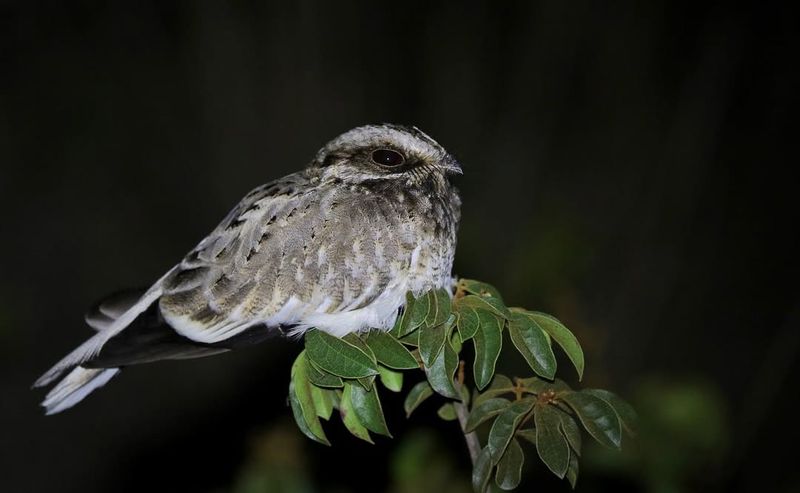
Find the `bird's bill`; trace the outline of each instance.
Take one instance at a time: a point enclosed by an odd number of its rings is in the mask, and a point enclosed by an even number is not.
[[[453,174],[462,175],[463,171],[459,163],[453,158],[449,158],[442,163],[440,167],[445,174]]]

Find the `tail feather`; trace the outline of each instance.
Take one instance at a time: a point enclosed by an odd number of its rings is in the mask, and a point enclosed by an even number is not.
[[[85,319],[88,325],[98,331],[101,331],[109,327],[115,320],[119,318],[139,301],[146,292],[144,289],[129,289],[116,292],[104,298],[92,306],[85,315]]]
[[[47,415],[58,413],[73,406],[79,402],[94,390],[104,385],[114,376],[119,372],[119,368],[93,369],[88,369],[81,367],[76,367],[59,382],[47,395],[41,405],[45,408]]]
[[[161,289],[157,284],[141,297],[138,302],[131,307],[107,327],[97,333],[78,347],[57,363],[34,383],[34,387],[46,386],[54,380],[65,371],[80,365],[96,355],[108,340],[123,330],[155,301],[161,294]]]

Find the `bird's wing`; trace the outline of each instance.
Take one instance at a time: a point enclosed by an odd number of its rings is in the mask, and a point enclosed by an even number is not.
[[[108,307],[102,317],[89,317],[90,324],[100,330],[57,363],[36,382],[35,386],[47,385],[66,370],[96,359],[107,343],[126,330],[156,303],[163,321],[180,335],[194,342],[223,346],[256,325],[300,327],[315,326],[339,335],[368,326],[380,326],[403,303],[408,271],[419,241],[402,208],[379,195],[359,196],[340,186],[325,187],[312,182],[301,172],[259,187],[248,194],[208,237],[123,312]]]
[[[212,344],[226,340],[257,324],[272,326],[293,326],[320,315],[348,312],[365,307],[377,299],[409,264],[414,241],[401,231],[392,231],[392,227],[375,227],[386,223],[389,204],[379,197],[355,197],[342,187],[323,186],[310,183],[302,174],[296,174],[252,191],[214,231],[195,248],[172,273],[163,280],[159,306],[165,321],[181,335],[197,342]]]
[[[129,289],[116,292],[109,295],[91,307],[85,315],[85,320],[88,325],[97,331],[101,331],[109,327],[112,323],[133,306],[140,300],[146,291],[145,289]]]
[[[239,245],[245,238],[238,234],[250,216],[258,210],[262,202],[276,204],[298,195],[300,189],[308,185],[308,180],[303,173],[297,173],[258,187],[246,195],[209,236],[204,239],[182,262],[171,269],[135,300],[124,300],[120,303],[101,304],[91,310],[86,317],[87,323],[98,331],[94,336],[87,340],[59,361],[35,382],[34,386],[44,386],[51,382],[66,370],[96,358],[108,342],[130,327],[142,314],[146,312],[164,296],[173,305],[180,296],[192,297],[191,286],[209,282],[203,274],[219,271],[219,264],[228,264],[224,271],[234,271],[233,264],[222,261],[230,256],[224,253],[226,245]]]

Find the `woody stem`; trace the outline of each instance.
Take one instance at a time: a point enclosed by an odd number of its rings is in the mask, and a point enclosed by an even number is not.
[[[453,405],[463,433],[473,466],[474,466],[480,453],[481,448],[477,434],[474,432],[467,432],[465,430],[469,413],[467,406],[463,402],[457,401],[453,403]],[[463,383],[456,381],[455,383],[457,392],[460,394]]]

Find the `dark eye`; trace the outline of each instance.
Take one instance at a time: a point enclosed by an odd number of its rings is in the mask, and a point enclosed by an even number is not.
[[[396,151],[388,149],[379,149],[372,152],[371,157],[373,162],[380,165],[385,166],[393,167],[401,165],[405,162],[405,157],[400,153]]]

